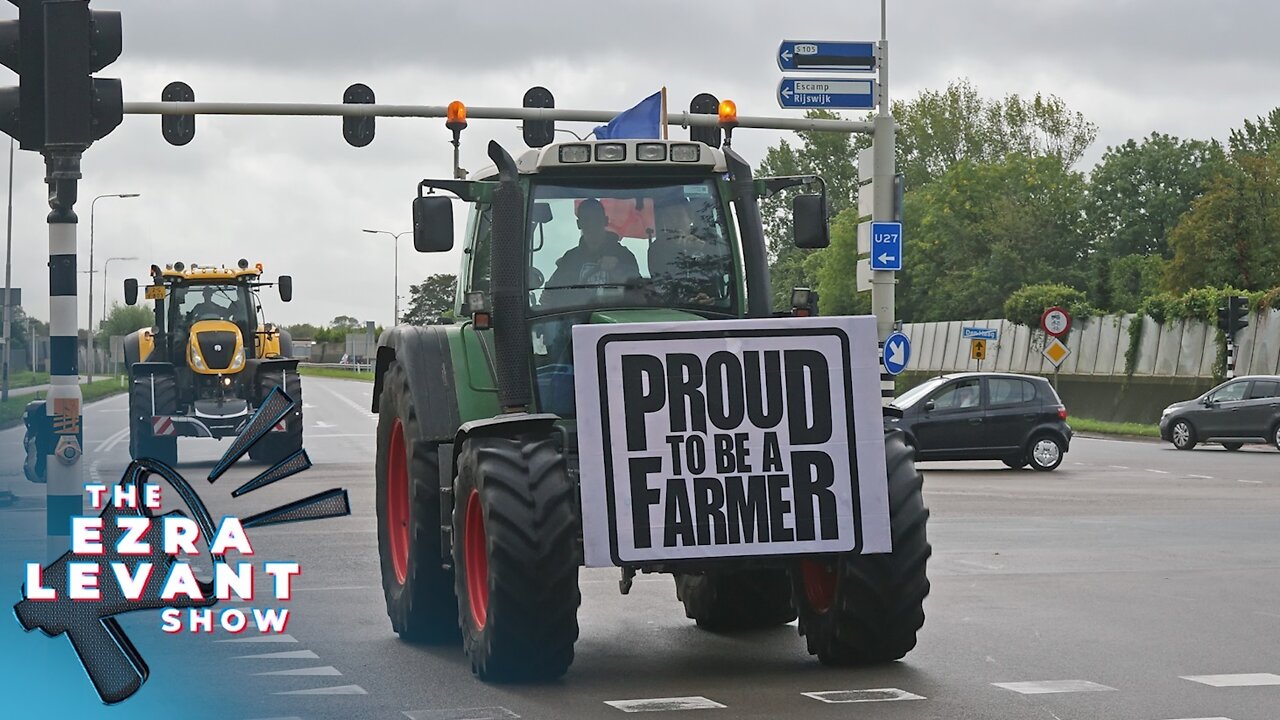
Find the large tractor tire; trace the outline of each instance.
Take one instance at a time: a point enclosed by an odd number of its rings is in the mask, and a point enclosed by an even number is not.
[[[271,464],[277,463],[302,449],[304,420],[301,377],[295,369],[283,373],[278,370],[261,372],[258,377],[258,396],[260,402],[265,400],[276,386],[281,386],[283,391],[297,404],[294,409],[284,417],[285,431],[270,431],[249,449],[250,460]]]
[[[713,571],[701,574],[675,574],[677,598],[682,601],[687,617],[694,620],[703,629],[720,632],[755,629],[785,624],[797,618],[797,612],[793,601],[790,575],[786,569],[763,568],[743,571]]]
[[[154,382],[145,376],[138,376],[131,381],[129,400],[129,446],[131,459],[150,458],[172,467],[178,465],[177,436],[165,436],[157,437],[152,434],[152,422],[153,412],[163,415],[174,412],[177,405],[177,390],[175,378],[171,375],[160,374],[154,376]]]
[[[434,643],[454,642],[458,639],[457,612],[453,573],[445,569],[441,544],[442,524],[438,445],[421,440],[418,409],[414,407],[405,370],[393,361],[384,378],[385,386],[380,396],[376,464],[376,505],[379,551],[384,595],[393,630],[406,640]]]
[[[885,554],[845,554],[832,561],[802,560],[792,574],[799,615],[799,631],[806,638],[808,650],[827,665],[857,665],[887,662],[903,658],[916,644],[916,636],[924,621],[923,602],[930,589],[925,567],[932,550],[925,533],[929,514],[922,497],[923,478],[913,464],[911,451],[904,445],[899,430],[885,434],[893,552]]]
[[[480,437],[468,439],[461,450],[455,487],[453,552],[459,610],[458,620],[474,673],[484,680],[546,680],[563,676],[572,662],[578,633],[577,611],[580,604],[575,493],[563,455],[553,438],[533,434],[516,437]]]

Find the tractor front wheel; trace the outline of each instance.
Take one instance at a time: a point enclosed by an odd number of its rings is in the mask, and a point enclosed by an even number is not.
[[[465,440],[458,461],[453,518],[455,588],[459,603],[458,621],[474,674],[485,680],[546,680],[563,676],[572,662],[578,633],[577,610],[580,604],[575,493],[561,449],[552,438],[530,434],[514,438],[480,437]]]
[[[827,665],[845,665],[887,662],[903,658],[916,644],[916,636],[924,621],[923,602],[930,589],[925,567],[932,552],[925,533],[929,512],[922,499],[923,478],[915,468],[910,449],[903,444],[900,431],[886,433],[886,447],[892,552],[883,554],[844,554],[831,559],[801,560],[793,570],[793,590],[799,612],[799,632],[806,637],[808,650]]]

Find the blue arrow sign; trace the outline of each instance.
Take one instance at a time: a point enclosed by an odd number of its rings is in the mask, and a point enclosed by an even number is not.
[[[779,83],[777,96],[780,108],[874,109],[876,105],[876,85],[874,79],[832,78],[783,78]]]
[[[909,363],[911,351],[910,340],[906,335],[900,332],[894,332],[884,341],[882,355],[882,363],[886,372],[896,375],[904,371]]]
[[[808,70],[858,72],[870,72],[875,70],[877,63],[874,42],[815,41],[800,41],[784,40],[780,45],[777,56],[779,69],[785,71],[803,71]]]
[[[898,222],[873,222],[871,228],[870,265],[871,270],[890,271],[902,271],[902,224]]]
[[[962,339],[973,339],[998,340],[998,330],[994,328],[962,327]]]

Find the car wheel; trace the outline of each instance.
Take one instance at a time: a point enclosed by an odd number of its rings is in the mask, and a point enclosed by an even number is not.
[[[1243,443],[1237,442],[1224,442],[1222,444],[1225,449],[1229,451],[1236,451],[1240,449],[1243,445]]]
[[[1028,454],[1028,458],[1032,467],[1040,471],[1050,471],[1054,469],[1063,461],[1063,450],[1061,440],[1051,435],[1041,435],[1032,440]]]
[[[1273,428],[1272,433],[1272,442],[1275,447],[1280,451],[1280,423],[1276,423],[1278,424]]]
[[[1172,427],[1170,431],[1170,435],[1173,445],[1180,450],[1189,450],[1194,448],[1197,442],[1194,429],[1187,420],[1178,420]]]

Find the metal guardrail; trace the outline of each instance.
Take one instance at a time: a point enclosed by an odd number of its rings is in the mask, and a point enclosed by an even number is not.
[[[372,372],[374,369],[374,362],[346,363],[325,363],[299,362],[299,368],[322,368],[344,370],[348,370],[358,372]]]

